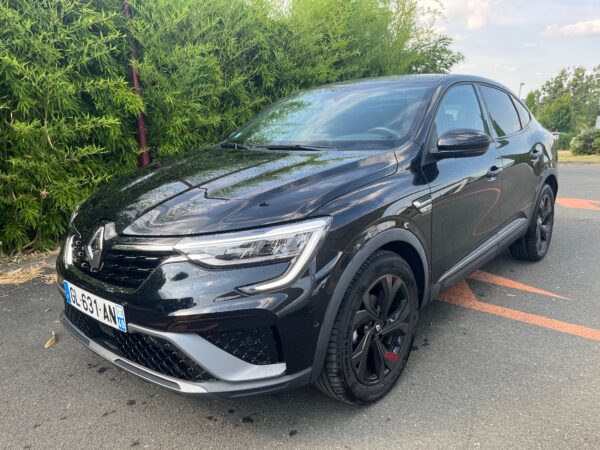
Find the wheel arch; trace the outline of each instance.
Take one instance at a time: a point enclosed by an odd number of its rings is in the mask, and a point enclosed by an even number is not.
[[[425,289],[425,272],[426,268],[417,249],[412,245],[405,241],[393,241],[384,245],[376,250],[386,250],[395,253],[403,258],[409,265],[416,279],[419,298],[419,308],[423,305],[425,301],[424,297]]]
[[[331,332],[340,306],[346,292],[355,274],[365,261],[375,252],[379,250],[387,250],[395,253],[404,258],[413,271],[418,285],[419,293],[419,306],[426,304],[429,299],[430,284],[429,279],[429,266],[425,249],[416,235],[405,229],[396,228],[383,231],[364,243],[360,249],[352,255],[350,260],[341,273],[333,293],[330,298],[322,321],[313,362],[313,369],[311,381],[316,380],[319,376],[325,360],[327,348]]]
[[[534,195],[532,199],[533,205],[538,200],[542,189],[544,185],[548,184],[551,188],[553,192],[555,200],[558,192],[558,179],[557,172],[556,168],[550,166],[546,166],[541,174],[540,174]],[[533,218],[533,212],[531,216]]]
[[[552,188],[555,200],[558,192],[558,181],[555,173],[551,171],[547,176],[544,181],[544,184],[548,184]]]

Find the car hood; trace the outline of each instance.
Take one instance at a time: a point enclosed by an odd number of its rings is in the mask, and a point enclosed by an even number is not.
[[[153,236],[180,236],[241,229],[304,218],[323,204],[355,188],[395,172],[397,164],[393,151],[290,151],[253,149],[249,150],[216,148],[212,147],[188,153],[184,156],[158,162],[127,176],[109,183],[83,204],[74,220],[76,229],[89,229],[99,222],[113,221],[119,234]]]

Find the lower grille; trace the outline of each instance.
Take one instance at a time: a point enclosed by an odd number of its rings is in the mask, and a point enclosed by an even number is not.
[[[89,318],[84,314],[77,310],[77,309],[66,303],[65,304],[65,310],[64,308],[65,315],[73,325],[74,325],[79,329],[87,336],[91,338],[97,336],[100,332],[100,328],[97,322]]]
[[[206,381],[215,381],[214,377],[167,341],[157,337],[135,333],[124,333],[116,329],[104,330],[97,321],[87,316],[69,304],[65,302],[65,315],[69,321],[90,338],[98,338],[109,343],[111,347],[118,349],[118,353],[123,357],[142,366],[168,376],[193,382]]]
[[[216,346],[238,358],[252,364],[261,365],[278,363],[283,361],[282,353],[275,329],[271,327],[256,327],[258,328],[239,329],[201,333],[200,335]]]
[[[119,331],[115,330],[115,337],[118,345],[124,357],[143,366],[164,374],[177,378],[195,382],[202,381],[215,380],[207,372],[182,353],[172,346],[169,342],[159,338],[147,335],[123,333]]]

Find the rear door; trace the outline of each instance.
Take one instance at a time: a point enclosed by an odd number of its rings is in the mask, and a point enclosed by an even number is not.
[[[502,166],[496,149],[492,144],[487,152],[478,156],[446,158],[431,162],[422,168],[430,185],[432,202],[432,280],[441,282],[451,279],[460,269],[467,256],[494,238],[500,222],[499,200],[501,195],[502,175],[498,170]],[[479,99],[473,85],[468,83],[451,86],[445,93],[438,107],[427,144],[429,148],[436,145],[439,136],[454,128],[469,128],[489,133]],[[489,251],[495,250],[491,246]]]
[[[501,204],[502,224],[507,225],[516,220],[530,217],[537,185],[538,172],[541,167],[543,148],[540,143],[535,142],[533,127],[528,126],[531,119],[529,114],[525,107],[510,94],[498,88],[487,85],[479,85],[479,89],[482,95],[489,118],[496,147],[502,160],[503,176],[503,186]]]

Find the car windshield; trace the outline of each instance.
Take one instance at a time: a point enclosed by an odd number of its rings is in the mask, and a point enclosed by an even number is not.
[[[428,97],[429,86],[401,83],[392,85],[352,86],[346,85],[325,87],[305,92],[285,98],[273,104],[229,137],[227,143],[256,147],[284,145],[333,147],[337,149],[381,149],[394,147],[409,139],[414,125],[420,118]]]

